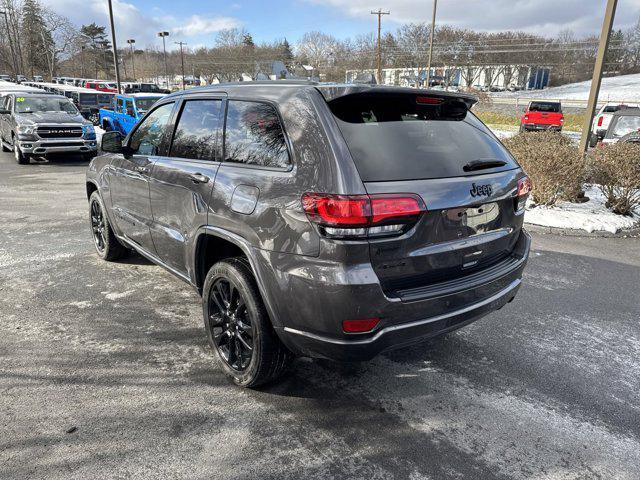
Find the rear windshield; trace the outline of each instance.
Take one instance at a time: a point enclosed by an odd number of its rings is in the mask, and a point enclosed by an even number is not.
[[[341,97],[328,103],[334,115],[363,181],[389,181],[438,178],[475,175],[484,171],[465,172],[463,167],[470,162],[481,160],[505,161],[505,166],[485,171],[492,172],[512,169],[519,167],[508,152],[489,130],[473,114],[458,106],[452,109],[442,105],[418,104],[419,98],[412,94],[378,94],[374,95],[360,94]]]
[[[556,102],[533,102],[530,104],[529,111],[557,113],[561,113],[561,104]]]
[[[84,104],[91,104],[93,105],[97,103],[97,95],[93,94],[81,93],[80,96],[80,102]]]

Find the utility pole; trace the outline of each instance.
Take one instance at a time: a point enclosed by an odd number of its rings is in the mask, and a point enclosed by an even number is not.
[[[181,65],[182,83],[182,89],[185,90],[185,78],[184,63],[184,59],[183,46],[188,44],[184,42],[180,41],[181,42],[173,42],[176,44],[180,46]]]
[[[12,58],[14,73],[14,75],[17,79],[18,71],[17,61],[15,53],[9,25],[8,16],[6,11],[0,11],[0,15],[3,15],[5,19],[6,28],[8,43],[9,41],[10,50]]]
[[[86,48],[83,44],[81,47],[81,77],[84,78],[85,78],[85,50]]]
[[[135,67],[134,56],[135,58],[135,51],[134,46],[136,42],[135,39],[128,39],[127,42],[130,45],[131,49],[132,72],[133,81],[136,82]]]
[[[113,53],[115,72],[116,78],[117,92],[118,94],[122,93],[121,88],[119,67],[116,40],[114,20],[112,4],[112,0],[107,0],[109,13],[112,38]]]
[[[382,82],[382,71],[381,48],[381,19],[382,15],[388,15],[391,13],[388,11],[385,12],[380,9],[377,11],[371,11],[370,14],[378,16],[378,26],[377,49],[377,65],[378,83],[381,84]]]
[[[432,18],[432,22],[430,34],[429,50],[428,57],[428,61],[426,75],[426,80],[425,87],[429,88],[430,84],[431,68],[432,59],[433,43],[434,37],[436,16],[437,6],[437,0],[434,0]]]
[[[590,92],[580,144],[580,151],[585,155],[588,148],[592,122],[595,112],[602,79],[603,68],[608,47],[617,4],[617,0],[607,0],[607,4],[601,32],[598,50],[596,58]]]
[[[163,50],[164,66],[165,72],[166,88],[169,89],[169,81],[167,63],[166,45],[165,38],[170,35],[168,31],[161,31],[163,32],[158,32],[158,36],[162,38],[163,44]]]

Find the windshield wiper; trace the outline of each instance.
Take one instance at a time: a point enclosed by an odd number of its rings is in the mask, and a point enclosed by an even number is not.
[[[501,167],[507,165],[507,162],[500,160],[495,160],[491,159],[485,160],[479,159],[481,160],[475,160],[470,162],[463,166],[463,170],[466,172],[474,171],[493,168]]]

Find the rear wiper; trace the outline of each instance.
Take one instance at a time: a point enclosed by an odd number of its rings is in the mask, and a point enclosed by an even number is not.
[[[481,160],[475,160],[470,162],[463,166],[463,170],[466,172],[474,171],[493,168],[501,167],[507,165],[507,162],[500,160],[495,160],[491,159],[485,160],[479,159]]]

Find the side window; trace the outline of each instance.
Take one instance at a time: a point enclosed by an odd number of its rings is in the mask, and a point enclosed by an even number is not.
[[[117,112],[120,113],[122,113],[123,109],[123,101],[121,98],[117,98],[116,103]]]
[[[135,116],[135,112],[132,100],[126,100],[126,114],[129,116]]]
[[[276,111],[272,105],[266,103],[230,100],[228,104],[225,137],[225,161],[230,162],[272,167],[287,167],[290,162],[283,129]]]
[[[202,100],[187,100],[183,106],[173,139],[170,156],[184,158],[216,161],[216,150],[217,145],[216,137],[219,126],[220,109],[222,104],[221,100],[204,99]]]
[[[129,145],[133,152],[140,155],[158,155],[161,144],[170,118],[174,103],[171,103],[160,106],[150,113],[144,121],[139,126],[132,135]]]

